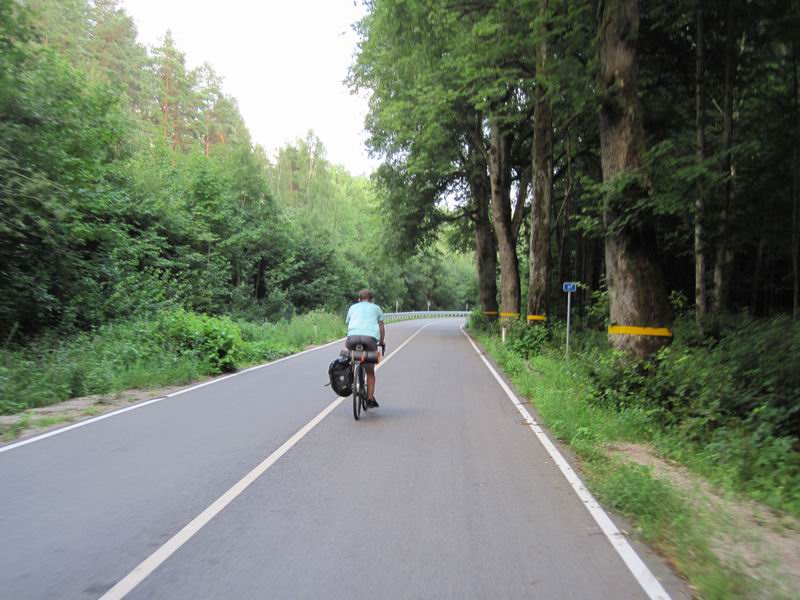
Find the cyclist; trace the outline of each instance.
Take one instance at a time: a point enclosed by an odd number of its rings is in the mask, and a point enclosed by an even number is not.
[[[366,351],[377,351],[379,345],[383,346],[385,337],[384,314],[380,307],[373,303],[373,295],[368,289],[362,289],[358,295],[359,301],[351,306],[347,313],[346,322],[348,329],[346,344],[347,349],[354,350],[359,343]],[[367,377],[367,408],[375,408],[379,406],[374,396],[375,384],[375,365],[367,363],[366,367]]]

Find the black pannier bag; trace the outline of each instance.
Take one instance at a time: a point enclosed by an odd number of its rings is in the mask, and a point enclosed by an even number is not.
[[[344,357],[339,357],[330,364],[328,372],[331,386],[337,395],[342,396],[349,396],[352,392],[353,377],[350,360]]]

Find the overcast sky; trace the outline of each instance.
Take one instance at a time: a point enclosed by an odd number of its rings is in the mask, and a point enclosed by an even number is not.
[[[354,174],[369,173],[378,163],[368,158],[364,146],[365,134],[363,130],[366,100],[350,95],[343,82],[355,50],[357,37],[350,26],[365,12],[360,4],[350,0],[124,0],[125,9],[136,21],[140,41],[151,46],[159,43],[168,28],[172,31],[178,49],[185,53],[189,66],[194,67],[208,61],[224,79],[224,90],[238,100],[241,112],[254,139],[270,152],[313,129],[324,143],[330,162],[342,164]]]

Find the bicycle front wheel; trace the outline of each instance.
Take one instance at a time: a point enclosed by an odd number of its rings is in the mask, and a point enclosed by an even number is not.
[[[361,412],[362,404],[361,396],[362,392],[361,390],[362,382],[361,372],[362,368],[360,364],[356,364],[353,381],[353,411],[355,420],[359,420]]]

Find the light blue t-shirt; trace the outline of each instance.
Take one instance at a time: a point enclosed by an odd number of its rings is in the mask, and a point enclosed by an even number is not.
[[[380,333],[378,322],[384,320],[384,314],[379,306],[368,301],[361,301],[352,305],[348,311],[346,319],[346,323],[348,326],[348,336],[360,335],[373,337],[378,341]]]

